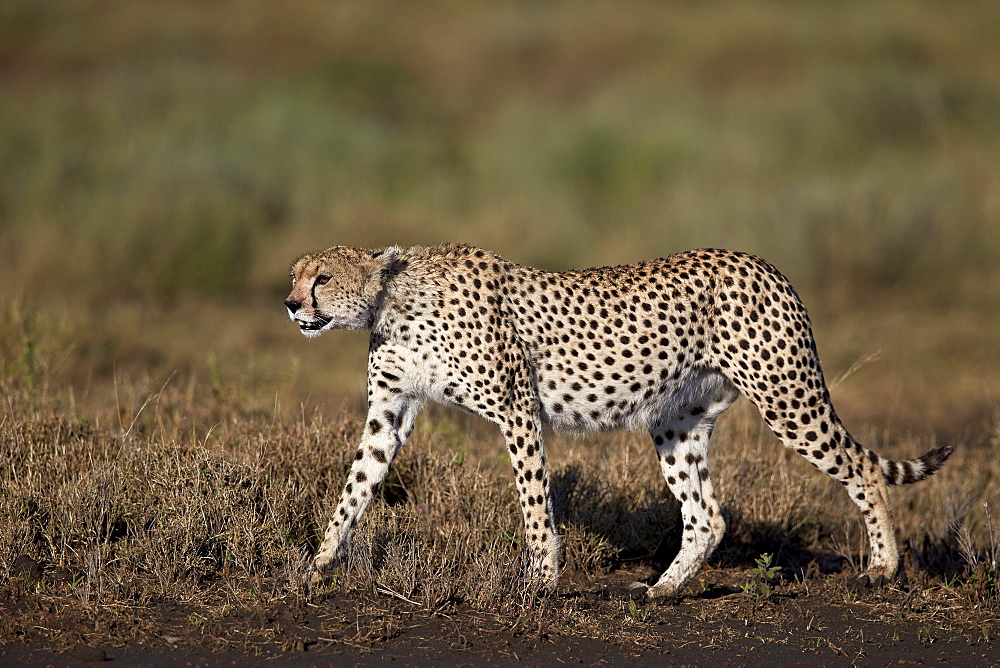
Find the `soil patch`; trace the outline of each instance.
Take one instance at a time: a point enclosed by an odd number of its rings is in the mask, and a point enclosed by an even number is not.
[[[747,581],[745,569],[715,568],[706,573],[699,588],[678,601],[658,606],[639,605],[616,596],[613,587],[633,574],[620,571],[599,581],[566,584],[561,594],[536,600],[515,620],[453,602],[433,611],[387,594],[349,595],[332,594],[305,601],[272,600],[256,606],[211,608],[164,601],[129,608],[88,606],[75,599],[6,591],[0,601],[0,665],[75,665],[112,662],[116,665],[274,665],[275,660],[289,666],[415,664],[467,665],[533,663],[668,665],[778,664],[782,665],[999,664],[1000,649],[994,639],[1000,628],[989,608],[959,603],[945,585],[854,591],[841,576],[777,582],[767,598],[744,593],[736,583]]]

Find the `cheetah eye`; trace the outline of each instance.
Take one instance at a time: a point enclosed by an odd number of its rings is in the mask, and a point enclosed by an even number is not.
[[[320,275],[322,276],[317,277],[315,283],[318,285],[325,285],[329,282],[330,278],[331,277],[324,275]]]

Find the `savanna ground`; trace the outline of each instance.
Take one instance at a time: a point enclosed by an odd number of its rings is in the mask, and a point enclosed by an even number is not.
[[[295,2],[11,2],[0,12],[0,661],[63,663],[108,657],[124,663],[378,662],[583,661],[849,663],[931,662],[1000,664],[1000,462],[1000,8],[995,2],[683,5],[570,3],[490,5]],[[558,594],[540,597],[520,578],[520,523],[507,455],[491,426],[440,407],[426,411],[333,581],[315,592],[302,589],[301,576],[336,500],[363,416],[365,337],[341,332],[308,345],[282,313],[288,263],[302,252],[333,245],[465,241],[547,269],[625,262],[699,246],[724,246],[762,254],[789,275],[810,308],[835,405],[856,438],[898,460],[948,441],[957,451],[933,479],[892,493],[906,580],[875,592],[847,586],[867,554],[859,514],[840,489],[776,442],[744,401],[720,420],[711,462],[730,532],[708,567],[678,603],[654,608],[628,602],[614,588],[663,568],[676,548],[677,516],[644,435],[547,436],[558,512],[567,547],[567,571]]]

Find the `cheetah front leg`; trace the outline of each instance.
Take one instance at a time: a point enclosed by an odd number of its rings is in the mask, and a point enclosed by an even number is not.
[[[372,397],[363,434],[338,505],[325,533],[324,538],[314,559],[309,581],[312,586],[322,582],[324,571],[329,569],[343,554],[354,528],[371,502],[375,493],[387,475],[390,465],[411,433],[415,417],[421,406],[421,402],[401,394],[386,393],[385,397],[377,395]]]
[[[525,527],[525,542],[527,549],[528,565],[526,576],[548,589],[555,589],[562,565],[562,544],[556,529],[549,489],[549,478],[543,446],[540,419],[537,413],[508,415],[508,424],[501,425],[514,470]]]

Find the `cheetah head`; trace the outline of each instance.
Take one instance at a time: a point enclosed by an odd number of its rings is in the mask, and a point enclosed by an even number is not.
[[[305,336],[312,338],[332,329],[366,330],[373,326],[380,295],[399,248],[375,250],[338,246],[316,253],[303,256],[294,263],[291,271],[292,289],[284,303],[290,319],[298,325]]]

